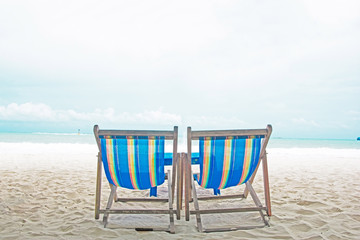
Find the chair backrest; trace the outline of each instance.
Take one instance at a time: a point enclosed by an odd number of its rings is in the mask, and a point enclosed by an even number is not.
[[[191,155],[191,140],[199,140],[199,152],[200,174],[198,181],[199,185],[205,188],[222,189],[242,184],[248,181],[258,166],[260,160],[264,155],[267,144],[272,131],[271,125],[268,125],[265,129],[231,130],[199,131],[191,131],[190,126],[188,129],[188,155]]]
[[[165,140],[173,140],[173,156],[176,156],[177,150],[178,128],[175,126],[173,131],[151,131],[129,130],[100,130],[96,124],[94,127],[94,133],[102,160],[106,176],[109,182],[114,185],[130,189],[149,189],[162,184],[165,180],[164,161],[164,151]]]

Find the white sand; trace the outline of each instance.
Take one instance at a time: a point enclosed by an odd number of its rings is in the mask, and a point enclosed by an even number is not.
[[[132,230],[119,228],[119,225],[131,225],[135,220],[140,224],[146,224],[146,221],[163,226],[168,224],[167,217],[135,216],[120,217],[114,215],[110,217],[110,228],[103,228],[101,221],[94,219],[94,208],[96,163],[96,145],[79,145],[75,151],[73,144],[28,144],[26,150],[17,151],[20,145],[0,143],[0,239],[178,239],[250,239],[254,238],[263,239],[360,239],[360,150],[310,149],[269,149],[268,159],[269,163],[271,195],[273,216],[270,221],[270,227],[249,230],[220,233],[198,233],[195,226],[195,217],[191,216],[191,222],[175,221],[176,231],[174,235],[164,232],[139,232]],[[249,216],[251,221],[261,223],[258,216],[245,215],[240,214],[224,214],[217,216],[204,216],[205,226],[222,223],[229,224],[234,223],[236,219],[245,224],[244,218]],[[260,198],[263,198],[260,173],[253,184]],[[107,187],[103,193],[102,205],[104,206],[108,192]],[[240,204],[253,203],[249,197]],[[160,194],[166,194],[165,190],[161,187]],[[142,192],[133,195],[137,196],[147,194]],[[32,150],[40,146],[42,150]],[[213,203],[205,203],[205,207],[209,206]],[[236,189],[228,190],[233,193]]]

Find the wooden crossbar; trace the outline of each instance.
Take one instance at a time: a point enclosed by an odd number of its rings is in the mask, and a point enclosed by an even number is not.
[[[156,131],[128,130],[99,130],[98,132],[99,136],[147,136],[151,137],[160,136],[164,136],[166,140],[167,139],[173,139],[174,137],[174,131]]]
[[[211,137],[230,136],[244,136],[263,135],[267,135],[268,133],[269,132],[265,129],[251,129],[247,130],[224,130],[196,131],[192,131],[191,134],[191,138],[192,140],[196,140],[200,138],[201,137]]]
[[[204,197],[206,196],[201,197],[197,197],[198,201],[202,200],[205,201],[211,200],[228,199],[241,198],[245,198],[245,195],[243,194],[233,194],[235,195],[231,195],[217,196],[210,196]]]
[[[234,208],[216,209],[212,209],[194,210],[190,211],[190,214],[198,214],[196,213],[203,214],[222,213],[242,212],[249,212],[253,211],[266,210],[266,207],[249,207],[245,208]]]
[[[171,211],[176,214],[175,210],[171,210],[155,209],[113,209],[105,210],[107,209],[102,209],[99,211],[102,215],[102,213],[117,214],[167,214],[172,213],[169,211]]]
[[[116,202],[168,202],[168,199],[162,198],[118,198],[117,197]]]
[[[244,230],[248,230],[256,228],[261,228],[264,226],[260,225],[255,225],[251,226],[247,226],[233,227],[228,227],[212,228],[203,228],[203,231],[201,231],[207,233],[216,232],[222,232],[231,231]]]

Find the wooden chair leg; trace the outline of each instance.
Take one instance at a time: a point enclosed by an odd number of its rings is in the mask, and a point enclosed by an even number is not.
[[[172,180],[171,189],[172,199],[174,199],[175,193],[175,187],[176,179],[175,179],[177,174],[176,173],[177,161],[179,161],[178,156],[178,154],[175,155],[177,156],[173,156],[172,173]]]
[[[116,202],[118,198],[117,196],[117,192],[115,191],[113,195],[113,199],[115,203]],[[109,185],[110,189],[112,189],[112,185],[113,186],[110,182]]]
[[[263,172],[264,189],[265,197],[265,203],[267,210],[267,215],[270,216],[272,215],[271,209],[270,192],[269,182],[268,171],[267,158],[267,154],[265,154],[262,164]]]
[[[191,183],[193,195],[194,209],[195,207],[196,215],[197,227],[199,232],[203,232],[202,222],[201,221],[201,217],[199,211],[199,205],[198,201],[197,196],[195,185],[195,182],[193,178],[192,171],[191,173],[191,181],[192,179]]]
[[[98,153],[97,173],[96,186],[95,203],[95,219],[99,219],[100,209],[101,192],[101,188],[102,172],[102,162],[100,153]]]
[[[170,176],[170,171],[168,171],[168,186],[169,208],[169,215],[170,221],[169,232],[171,233],[175,233],[174,218],[173,208],[173,204],[172,191],[171,193],[172,188],[171,188],[172,186],[171,181],[172,183],[172,178]]]
[[[114,195],[115,197],[117,187],[114,185],[112,185],[111,188],[111,190],[108,201],[105,212],[103,218],[104,227],[106,227],[108,222],[109,211],[111,207],[113,202],[114,202]]]
[[[250,182],[249,181],[245,183],[254,202],[257,207],[262,207],[262,205],[257,195]],[[265,225],[269,226],[269,224],[267,220],[266,220],[263,212],[261,211],[263,210],[259,210],[259,212],[265,224]]]
[[[185,194],[184,192],[185,198],[185,220],[188,221],[190,220],[190,213],[189,204],[190,200],[189,196],[190,196],[189,192],[191,189],[191,181],[192,183],[191,176],[191,164],[189,169],[189,163],[188,165],[189,158],[187,154],[184,154],[183,169],[184,167],[185,174],[185,178],[184,176],[185,182]],[[190,160],[191,162],[191,159]]]
[[[181,157],[180,168],[181,169],[180,174],[181,174],[180,181],[181,181],[180,184],[181,185],[180,188],[181,197],[180,198],[181,204],[180,206],[182,210],[183,208],[182,201],[184,200],[185,203],[185,191],[186,181],[185,176],[186,167],[185,169],[186,158],[186,154],[181,153]]]
[[[189,196],[188,197],[190,203],[192,200],[192,186],[193,186],[192,182],[194,181],[193,174],[191,166],[191,157],[190,157],[187,162],[188,165],[187,166],[189,174],[189,178],[191,182],[190,182],[188,186],[190,187],[188,188],[190,188],[188,192]]]
[[[255,169],[252,175],[249,180],[250,183],[252,184],[254,180],[259,167],[260,163],[262,160],[262,158],[260,158],[258,164]],[[243,192],[245,198],[247,198],[249,191],[247,187],[245,187],[244,194]]]
[[[177,162],[176,161],[177,167],[176,166],[177,170],[177,185],[176,204],[177,202],[176,210],[177,220],[180,220],[181,214],[180,216],[180,211],[182,207],[182,200],[183,182],[182,161],[182,157],[180,157],[180,153],[178,153]]]

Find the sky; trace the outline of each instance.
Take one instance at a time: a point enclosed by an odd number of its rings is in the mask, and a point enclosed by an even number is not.
[[[253,1],[231,0],[214,1],[208,0],[97,1],[90,0],[66,1],[26,1],[0,0],[0,132],[78,132],[91,133],[94,124],[99,124],[100,128],[131,129],[172,129],[176,124],[183,134],[190,125],[194,130],[214,129],[265,128],[267,124],[272,124],[274,137],[355,139],[360,133],[360,1],[336,0]]]

